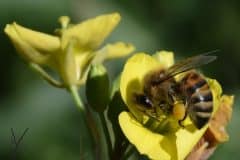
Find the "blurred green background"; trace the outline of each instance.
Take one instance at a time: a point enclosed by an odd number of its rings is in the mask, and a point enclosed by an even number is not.
[[[50,160],[54,159],[63,160],[67,159],[71,160],[75,160],[79,159],[81,150],[85,153],[80,155],[82,159],[92,159],[91,152],[87,151],[92,147],[87,141],[88,133],[84,131],[79,123],[79,114],[71,98],[67,92],[59,89],[54,88],[42,80],[28,68],[18,56],[8,38],[4,35],[3,30],[6,24],[15,21],[24,26],[47,33],[53,33],[54,29],[60,26],[56,21],[60,15],[69,15],[75,23],[80,21],[100,14],[118,11],[122,16],[122,20],[120,24],[106,42],[112,42],[120,40],[133,43],[137,47],[137,51],[144,51],[151,54],[158,50],[169,50],[175,52],[177,59],[186,57],[217,49],[221,51],[215,54],[218,56],[218,60],[202,68],[203,72],[210,77],[216,78],[222,84],[225,94],[234,94],[236,97],[232,121],[228,127],[230,138],[229,142],[219,146],[211,160],[232,160],[240,158],[240,154],[239,150],[240,144],[240,110],[238,106],[240,102],[239,96],[240,82],[240,1],[234,0],[230,1],[218,0],[206,1],[208,0],[147,0],[143,1],[135,0],[43,0],[39,1],[31,0],[0,0],[0,44],[1,48],[0,61],[0,156],[0,160],[11,159],[12,144],[10,128],[14,128],[17,138],[21,135],[25,128],[30,128],[20,145],[17,157],[18,160]],[[121,59],[105,64],[108,66],[114,66],[109,69],[111,78],[114,78],[121,70],[126,59]],[[80,133],[85,144],[80,147]]]

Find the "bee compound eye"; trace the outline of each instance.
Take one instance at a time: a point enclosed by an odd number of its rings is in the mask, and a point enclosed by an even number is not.
[[[152,108],[153,105],[150,99],[145,95],[137,95],[136,98],[137,103],[147,108]]]

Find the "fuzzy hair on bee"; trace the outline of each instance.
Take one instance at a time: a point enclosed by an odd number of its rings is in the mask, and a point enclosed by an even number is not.
[[[211,117],[213,109],[213,96],[210,88],[204,76],[194,69],[204,65],[205,65],[215,60],[217,57],[209,54],[213,52],[208,52],[210,53],[202,54],[188,58],[178,62],[172,66],[166,69],[156,69],[146,74],[143,80],[144,87],[143,88],[143,93],[139,93],[135,95],[135,100],[141,111],[154,118],[158,120],[158,114],[154,112],[160,109],[166,114],[172,114],[178,121],[180,126],[183,126],[182,123],[188,115],[196,128],[200,129],[205,126]],[[186,72],[180,80],[176,81],[175,76],[176,76],[184,72]]]

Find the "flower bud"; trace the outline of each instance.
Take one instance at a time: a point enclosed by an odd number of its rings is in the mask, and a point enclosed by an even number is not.
[[[88,102],[93,109],[98,112],[103,112],[106,108],[108,104],[109,98],[109,80],[107,72],[104,66],[100,64],[91,67],[89,72],[88,75],[86,86],[86,94]]]

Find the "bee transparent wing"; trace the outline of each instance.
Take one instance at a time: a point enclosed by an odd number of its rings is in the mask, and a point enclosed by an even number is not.
[[[197,55],[198,56],[191,57],[184,60],[180,61],[166,70],[165,76],[157,83],[160,83],[179,74],[195,68],[197,68],[204,65],[209,63],[213,61],[218,57],[209,55],[210,51],[209,53]]]
[[[204,65],[209,63],[215,60],[216,58],[216,56],[211,56],[203,54],[204,55],[200,55],[188,58],[177,63],[171,67],[167,70],[167,75],[172,76],[174,76],[178,74],[192,69],[197,68]]]

